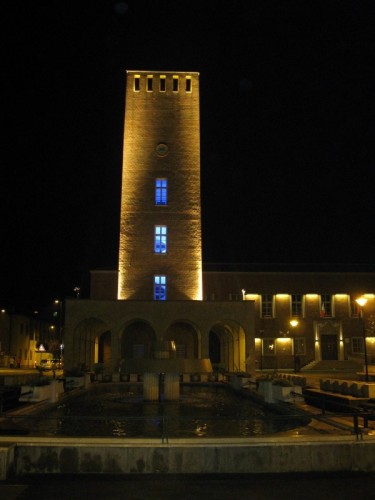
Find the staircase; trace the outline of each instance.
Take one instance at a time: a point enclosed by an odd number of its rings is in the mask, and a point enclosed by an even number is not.
[[[341,371],[356,372],[363,369],[363,361],[359,360],[359,362],[350,360],[341,361],[335,360],[322,360],[320,361],[313,361],[307,365],[301,368],[301,372],[308,371],[326,372],[335,371]]]

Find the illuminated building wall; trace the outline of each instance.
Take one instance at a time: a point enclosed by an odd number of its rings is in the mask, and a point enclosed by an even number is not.
[[[202,300],[202,275],[200,181],[199,77],[199,73],[136,71],[128,71],[127,75],[121,209],[119,262],[118,299],[151,300],[155,299],[154,276],[163,276],[166,280],[165,300]]]

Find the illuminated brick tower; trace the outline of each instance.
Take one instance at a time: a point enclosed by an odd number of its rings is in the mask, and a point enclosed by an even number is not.
[[[199,116],[199,74],[187,72],[128,71],[127,76],[120,232],[118,299],[139,300],[202,300],[201,210],[200,205],[200,139]]]

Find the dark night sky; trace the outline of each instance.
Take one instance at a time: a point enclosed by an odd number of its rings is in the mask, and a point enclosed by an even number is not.
[[[203,257],[205,262],[373,264],[374,249],[374,76],[375,42],[373,1],[317,0],[215,0],[69,1],[1,2],[0,15],[5,24],[2,63],[5,126],[1,188],[2,216],[0,303],[36,303],[71,294],[77,284],[87,294],[89,268],[117,268],[122,143],[126,69],[199,71],[201,75],[201,144]]]

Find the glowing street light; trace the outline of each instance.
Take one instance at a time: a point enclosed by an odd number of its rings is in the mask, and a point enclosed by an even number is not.
[[[368,370],[367,348],[366,341],[366,329],[364,317],[364,308],[367,303],[368,299],[366,297],[362,296],[355,300],[358,305],[359,305],[361,313],[360,315],[362,322],[362,331],[364,347],[364,351],[365,371],[365,381],[367,382],[369,381]]]
[[[295,335],[293,335],[293,347],[294,365],[294,373],[297,373],[297,358],[295,350]],[[294,329],[298,326],[299,322],[297,319],[291,319],[289,322],[290,326]]]

